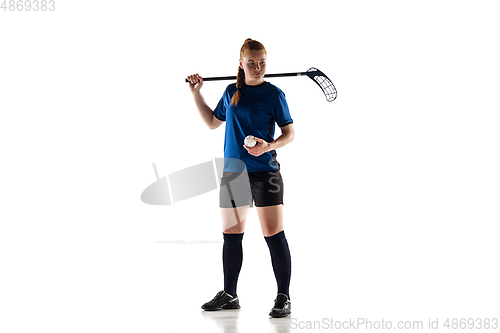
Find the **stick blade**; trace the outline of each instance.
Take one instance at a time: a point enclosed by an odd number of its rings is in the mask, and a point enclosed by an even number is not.
[[[337,91],[331,80],[322,72],[316,68],[312,67],[305,74],[314,81],[322,90],[328,102],[331,102],[335,100],[337,96]]]

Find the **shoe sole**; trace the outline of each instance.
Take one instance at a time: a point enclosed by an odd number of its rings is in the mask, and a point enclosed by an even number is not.
[[[236,308],[235,306],[230,304],[231,303],[228,303],[218,308],[208,309],[203,309],[203,310],[208,311],[212,311],[229,310],[233,310],[240,309],[240,308],[239,304]],[[228,305],[230,306],[227,306]]]
[[[282,318],[286,317],[291,314],[291,310],[290,312],[283,314],[279,314],[271,312],[269,314],[271,317],[276,318]]]

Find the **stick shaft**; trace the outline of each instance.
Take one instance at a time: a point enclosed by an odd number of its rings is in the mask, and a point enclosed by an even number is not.
[[[276,77],[283,77],[296,76],[300,76],[307,75],[307,72],[295,72],[291,73],[287,73],[269,74],[265,74],[264,76],[265,78]],[[226,76],[222,77],[211,77],[203,78],[203,82],[208,81],[229,80],[236,80],[236,76]],[[185,82],[189,82],[186,78]]]

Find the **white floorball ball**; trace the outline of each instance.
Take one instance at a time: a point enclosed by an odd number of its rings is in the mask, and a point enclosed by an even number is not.
[[[250,135],[248,136],[244,139],[244,144],[249,147],[251,147],[255,146],[257,142],[256,141],[253,136]]]

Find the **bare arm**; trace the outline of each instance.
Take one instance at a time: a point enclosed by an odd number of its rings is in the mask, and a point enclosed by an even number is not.
[[[200,90],[203,84],[203,78],[197,74],[188,77],[190,90],[191,90],[195,103],[200,115],[205,124],[211,129],[215,129],[219,127],[223,122],[215,117],[211,108],[207,104]]]
[[[294,136],[295,136],[293,124],[289,124],[281,128],[282,134],[276,139],[269,143],[270,149],[268,150],[273,150],[284,147],[286,145],[294,140]]]
[[[224,122],[218,119],[214,116],[213,111],[207,104],[203,96],[200,91],[196,92],[193,92],[193,97],[198,110],[200,115],[202,119],[209,128],[210,129],[215,129],[219,127]]]

